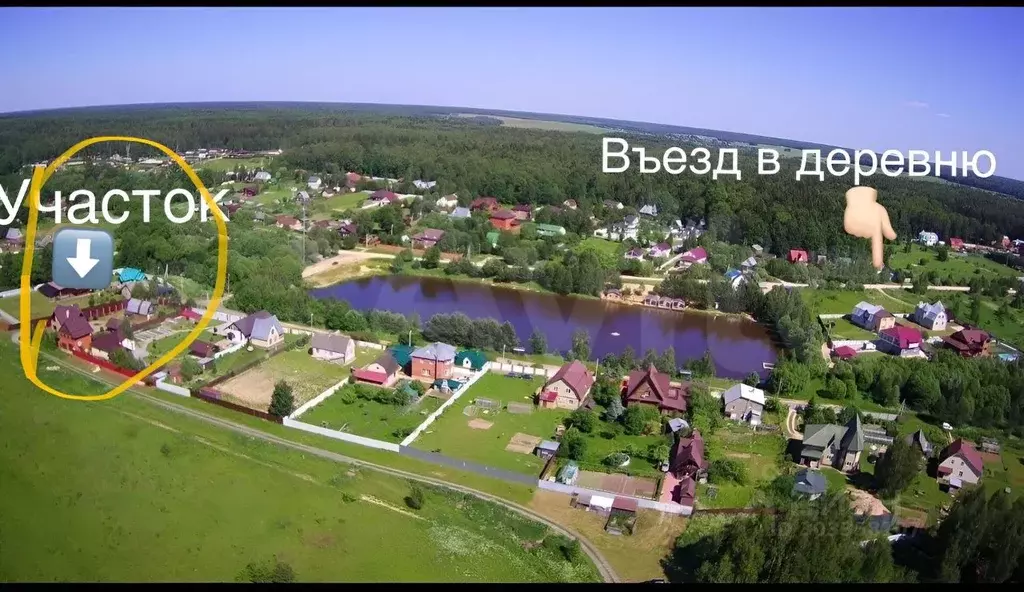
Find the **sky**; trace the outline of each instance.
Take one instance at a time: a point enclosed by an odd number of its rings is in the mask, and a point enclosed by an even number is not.
[[[733,131],[873,150],[992,151],[997,157],[996,174],[1024,180],[1024,8],[644,8],[0,8],[0,113],[73,106],[216,101],[328,101],[455,106],[592,116]]]

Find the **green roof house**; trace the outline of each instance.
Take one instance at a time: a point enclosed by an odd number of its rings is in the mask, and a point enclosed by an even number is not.
[[[411,355],[414,348],[410,346],[401,344],[391,346],[390,350],[392,357],[396,360],[403,370],[407,368],[411,363]]]
[[[141,281],[146,280],[146,274],[137,268],[127,267],[120,270],[118,279],[122,283]]]
[[[537,235],[542,236],[558,236],[565,235],[566,231],[564,227],[558,225],[538,223],[536,226]]]
[[[488,360],[484,353],[476,350],[466,350],[458,353],[455,357],[455,365],[476,371],[482,370]]]

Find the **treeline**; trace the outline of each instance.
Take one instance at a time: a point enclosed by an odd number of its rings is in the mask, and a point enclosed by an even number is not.
[[[636,166],[621,174],[600,173],[601,147],[599,136],[486,126],[453,118],[409,117],[280,108],[224,110],[198,108],[127,112],[123,114],[85,113],[6,119],[0,131],[0,172],[15,172],[24,164],[55,156],[81,138],[108,133],[139,135],[185,150],[200,147],[222,147],[253,150],[283,147],[281,163],[290,168],[338,176],[349,170],[382,177],[438,180],[437,194],[492,195],[507,203],[559,204],[570,197],[580,205],[570,216],[587,220],[604,199],[619,201],[634,210],[644,204],[657,205],[663,219],[699,216],[726,242],[759,243],[778,255],[792,248],[804,248],[834,256],[849,256],[866,251],[867,245],[842,231],[843,195],[852,184],[851,177],[794,181],[800,158],[784,158],[778,175],[757,175],[755,159],[744,154],[740,161],[743,180],[692,175],[641,174]],[[982,243],[1000,239],[1003,235],[1024,236],[1024,203],[960,186],[875,175],[868,182],[879,191],[897,233],[905,237],[925,229]],[[656,156],[670,144],[667,140],[648,137],[632,140]],[[97,150],[123,151],[123,147],[111,146]]]

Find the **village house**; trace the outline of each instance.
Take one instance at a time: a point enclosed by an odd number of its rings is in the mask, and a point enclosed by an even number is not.
[[[620,202],[615,201],[611,200],[603,200],[603,206],[608,209],[613,210],[620,210],[624,208],[624,205]]]
[[[669,375],[660,372],[651,364],[646,370],[636,370],[629,373],[624,396],[624,402],[625,406],[640,404],[656,406],[662,413],[685,413],[687,406],[687,399],[689,395],[689,385],[675,385],[671,383]]]
[[[59,300],[85,294],[91,290],[66,288],[52,282],[49,282],[38,287],[37,292],[46,298],[53,300]]]
[[[576,200],[572,199],[568,199],[564,201],[563,200],[563,205],[567,208],[572,210],[576,210],[578,206]]]
[[[376,190],[370,196],[370,201],[371,201],[383,207],[399,201],[400,199],[396,193],[386,190]]]
[[[643,206],[639,209],[640,214],[655,217],[658,215],[658,209],[656,205],[649,204]]]
[[[59,348],[71,351],[75,350],[89,352],[92,348],[91,344],[93,330],[87,319],[77,305],[57,306],[51,318],[50,327],[57,331]]]
[[[742,283],[746,282],[746,278],[740,270],[734,269],[729,269],[724,275],[727,282],[733,290],[737,290]]]
[[[949,238],[949,246],[952,250],[957,251],[962,251],[964,248],[964,241],[960,238],[954,237]]]
[[[437,181],[426,181],[418,179],[413,181],[413,185],[420,190],[428,190],[433,188],[437,185]]]
[[[128,301],[125,310],[125,314],[143,317],[147,320],[149,320],[155,312],[155,307],[150,301],[133,298]]]
[[[436,245],[444,236],[444,231],[435,229],[425,229],[412,237],[413,244],[413,248],[424,249],[428,249]]]
[[[809,255],[807,251],[802,249],[790,249],[788,254],[787,259],[790,263],[805,263],[805,264],[809,262]]]
[[[263,171],[258,171],[254,177],[254,181],[263,183],[271,181],[272,176],[269,172]]]
[[[624,258],[630,260],[643,261],[645,257],[645,253],[642,249],[638,247],[634,247],[625,253]]]
[[[965,484],[978,484],[983,476],[983,459],[977,449],[971,444],[959,437],[944,449],[940,455],[937,473],[937,480],[940,486],[945,486],[952,490],[959,489]]]
[[[688,437],[678,437],[675,443],[670,464],[670,472],[678,478],[689,477],[696,481],[705,479],[707,475],[708,462],[705,456],[704,442],[699,430],[694,429]]]
[[[805,426],[799,463],[815,469],[825,466],[831,466],[843,472],[859,471],[860,456],[864,449],[864,434],[859,415],[844,426],[832,424],[813,424]]]
[[[689,267],[696,264],[703,264],[707,262],[708,258],[708,253],[704,247],[696,247],[683,253],[680,258],[678,265],[685,268]]]
[[[305,190],[301,190],[296,193],[295,197],[295,201],[307,203],[309,202],[311,198],[309,193]]]
[[[925,436],[923,430],[918,430],[913,433],[905,437],[908,444],[919,449],[924,458],[929,458],[933,452],[933,448],[931,444]]]
[[[432,382],[438,379],[451,378],[456,351],[453,346],[439,342],[435,342],[426,346],[420,347],[412,352],[411,358],[412,377]]]
[[[291,216],[285,215],[279,215],[275,217],[275,227],[296,231],[301,231],[304,229],[303,222]]]
[[[857,351],[853,347],[844,345],[836,348],[832,350],[832,356],[833,355],[841,360],[849,360],[857,355]]]
[[[614,300],[622,300],[622,292],[618,289],[610,288],[603,291],[602,295],[605,299]]]
[[[500,209],[500,210],[492,212],[490,216],[490,222],[494,228],[500,230],[511,231],[519,227],[520,221],[512,211],[505,209]]]
[[[230,324],[226,329],[227,338],[235,343],[242,343],[247,342],[255,347],[268,348],[276,346],[284,340],[284,330],[277,317],[262,309]]]
[[[671,252],[671,246],[667,243],[663,242],[655,245],[650,248],[648,252],[651,258],[659,258],[668,256]]]
[[[757,261],[755,257],[752,256],[741,262],[741,267],[744,271],[748,271],[757,266]]]
[[[918,236],[918,241],[927,246],[934,246],[938,241],[938,236],[935,232],[921,231]]]
[[[880,332],[881,349],[884,349],[895,355],[913,355],[920,351],[920,346],[923,340],[921,335],[917,330],[901,325],[900,324]]]
[[[474,371],[479,371],[484,368],[488,361],[486,356],[483,352],[476,350],[465,350],[458,353],[455,358],[455,365],[464,369]]]
[[[538,236],[544,237],[559,236],[564,236],[566,232],[565,228],[559,225],[539,223],[535,225],[535,229]]]
[[[555,456],[561,443],[549,440],[544,440],[535,447],[533,454],[542,459],[547,460]]]
[[[457,207],[450,213],[450,218],[455,219],[467,219],[471,217],[471,209],[464,207]]]
[[[458,204],[458,196],[455,194],[449,194],[451,195],[446,195],[439,198],[434,202],[437,208],[445,210],[456,207]]]
[[[124,284],[147,280],[146,274],[140,269],[132,267],[124,267],[118,273],[118,281],[123,284]]]
[[[491,197],[480,197],[473,200],[470,205],[470,210],[475,211],[482,210],[488,212],[492,212],[500,208],[497,198]]]
[[[936,331],[942,331],[946,329],[948,318],[947,312],[940,300],[934,304],[930,304],[923,302],[919,302],[911,318],[916,323],[928,329]]]
[[[354,358],[356,353],[355,341],[348,336],[336,333],[316,333],[311,340],[311,354],[313,358],[317,359],[342,364],[350,363]]]
[[[399,362],[391,351],[385,351],[373,362],[361,369],[355,369],[352,374],[355,380],[379,386],[387,386],[391,384],[395,381],[402,370],[402,364]]]
[[[311,191],[315,191],[319,190],[322,184],[322,181],[320,177],[314,175],[309,177],[307,181],[307,185]]]
[[[527,221],[531,220],[532,216],[532,206],[529,204],[517,204],[511,209],[517,218],[521,221]]]
[[[122,340],[117,331],[105,331],[94,333],[90,345],[89,353],[95,357],[102,359],[109,360],[115,350],[128,350],[122,344]]]
[[[827,491],[827,479],[820,471],[811,469],[803,469],[796,474],[792,491],[794,495],[805,498],[812,501],[818,498]]]
[[[963,329],[941,339],[947,347],[957,352],[963,357],[985,357],[991,355],[991,349],[995,342],[989,333],[979,329]]]
[[[586,400],[595,381],[593,376],[582,362],[575,360],[560,367],[558,371],[538,390],[538,402],[541,408],[555,408],[575,410]]]
[[[725,416],[734,421],[746,422],[753,426],[760,426],[765,400],[765,393],[760,389],[741,383],[737,383],[725,391],[722,395]]]
[[[856,325],[869,331],[878,332],[894,327],[896,323],[895,317],[880,306],[862,301],[855,306],[851,315],[851,322]]]
[[[345,185],[347,189],[351,192],[356,191],[358,183],[362,180],[362,176],[360,174],[353,172],[347,172],[345,175]]]
[[[201,360],[205,360],[212,359],[219,351],[219,347],[215,344],[198,340],[190,344],[189,351],[190,354]]]

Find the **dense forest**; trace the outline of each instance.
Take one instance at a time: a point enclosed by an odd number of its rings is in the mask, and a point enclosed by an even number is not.
[[[720,239],[736,243],[757,243],[778,254],[795,247],[839,255],[861,253],[867,245],[846,235],[841,228],[845,192],[852,184],[852,177],[794,180],[800,159],[783,159],[782,172],[772,176],[756,175],[757,161],[751,152],[740,155],[741,182],[726,176],[713,181],[710,175],[640,174],[635,166],[621,174],[601,174],[601,136],[498,127],[458,118],[384,116],[364,111],[334,111],[258,106],[227,111],[221,108],[182,108],[5,118],[0,130],[0,173],[7,188],[24,165],[55,156],[82,138],[104,134],[124,134],[151,138],[181,151],[205,146],[249,150],[284,149],[281,165],[323,175],[328,182],[350,170],[373,176],[438,180],[437,192],[495,196],[505,203],[557,204],[570,197],[580,202],[580,215],[588,216],[607,198],[631,206],[656,204],[663,218],[704,216]],[[1024,202],[946,183],[875,175],[866,182],[877,188],[899,236],[910,236],[923,229],[988,243],[1005,235],[1024,236]],[[650,136],[636,136],[629,141],[659,155],[670,142]],[[123,151],[122,146],[100,145],[91,150],[99,155]]]

